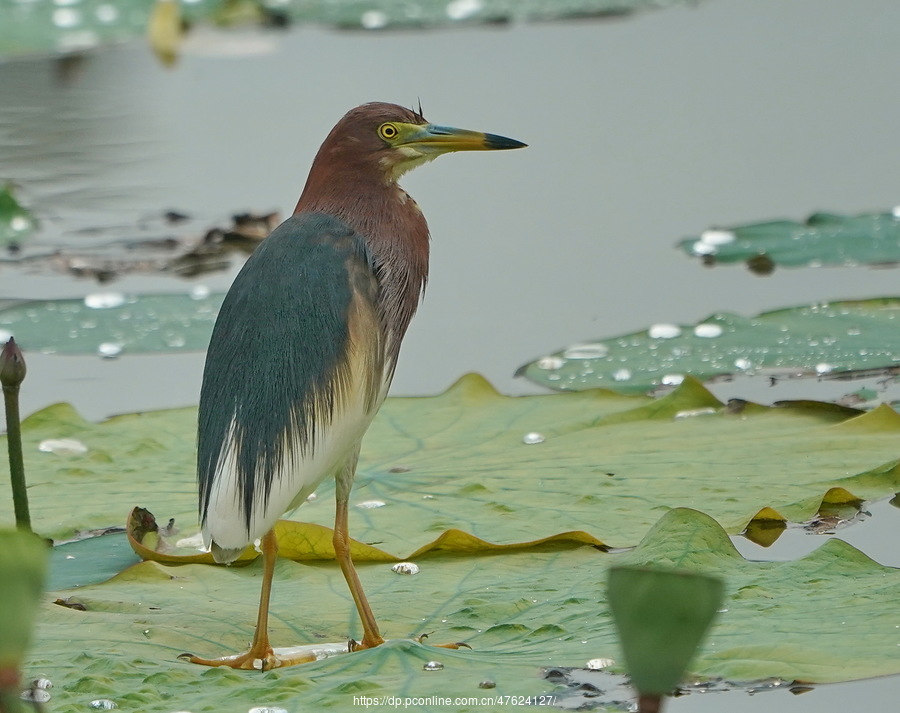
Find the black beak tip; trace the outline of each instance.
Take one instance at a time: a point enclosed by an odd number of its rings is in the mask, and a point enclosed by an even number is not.
[[[485,145],[488,149],[497,150],[502,150],[515,149],[527,147],[527,144],[514,139],[492,134],[485,134]]]

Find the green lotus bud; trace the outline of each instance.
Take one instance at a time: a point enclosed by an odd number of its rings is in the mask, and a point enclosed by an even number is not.
[[[634,687],[643,695],[661,696],[669,694],[676,688],[714,618],[723,598],[723,583],[720,578],[697,573],[655,568],[615,567],[609,571],[607,598],[618,631],[626,665]]]
[[[18,387],[24,379],[26,374],[26,365],[21,351],[15,342],[14,338],[10,337],[9,341],[5,344],[0,352],[0,381],[4,387]]]

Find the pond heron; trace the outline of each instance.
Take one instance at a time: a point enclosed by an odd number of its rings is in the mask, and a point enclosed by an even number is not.
[[[266,238],[247,261],[227,293],[212,334],[203,374],[198,423],[198,480],[202,535],[217,562],[232,562],[252,543],[260,538],[264,567],[256,631],[248,652],[216,659],[185,655],[188,660],[205,665],[269,669],[311,659],[277,654],[270,645],[267,629],[269,598],[277,550],[274,526],[279,517],[303,503],[326,477],[336,479],[336,509],[333,539],[334,552],[362,620],[363,640],[349,643],[352,650],[374,647],[384,642],[351,560],[348,526],[348,503],[363,435],[384,400],[393,376],[402,340],[426,285],[430,234],[420,207],[398,186],[398,179],[409,170],[447,152],[522,148],[525,144],[505,137],[430,124],[416,111],[385,103],[369,103],[349,111],[330,132],[315,157],[295,212]]]

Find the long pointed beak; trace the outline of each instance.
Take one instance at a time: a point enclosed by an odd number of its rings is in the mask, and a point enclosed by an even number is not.
[[[517,140],[497,135],[431,124],[416,127],[403,141],[402,145],[413,146],[425,152],[434,152],[441,153],[458,151],[497,150],[518,149],[528,145]]]

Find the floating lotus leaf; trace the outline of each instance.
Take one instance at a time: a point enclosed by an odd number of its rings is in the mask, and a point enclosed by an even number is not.
[[[576,344],[522,366],[517,373],[536,383],[558,390],[580,390],[604,387],[627,393],[642,393],[663,385],[678,384],[687,373],[703,381],[740,375],[760,375],[772,378],[806,377],[827,378],[844,378],[856,375],[893,374],[900,366],[900,298],[887,297],[876,299],[828,302],[770,311],[751,318],[725,313],[716,313],[693,325],[658,324],[642,331]]]
[[[48,300],[16,302],[0,307],[0,342],[12,335],[23,350],[62,354],[95,354],[109,358],[125,354],[174,351],[205,350],[208,345],[213,325],[224,295],[198,290],[188,294],[147,295],[133,296],[117,292],[97,292],[80,299]]]
[[[900,416],[886,405],[866,414],[812,401],[774,408],[747,404],[740,410],[728,409],[693,379],[660,400],[601,391],[519,397],[503,397],[479,376],[469,375],[439,397],[389,398],[366,437],[351,504],[351,534],[359,541],[401,559],[422,548],[479,549],[474,537],[492,545],[521,545],[575,531],[613,547],[635,545],[666,508],[699,505],[732,533],[740,532],[757,517],[770,521],[766,507],[788,521],[804,522],[832,506],[829,494],[834,487],[861,501],[889,497],[900,489],[900,469],[896,464]],[[174,517],[175,543],[196,533],[195,445],[196,407],[119,416],[99,424],[85,422],[68,406],[58,404],[30,416],[22,425],[32,522],[41,534],[67,539],[79,531],[123,525],[135,504],[150,509],[163,525]],[[324,482],[314,501],[304,504],[291,518],[327,528],[333,523],[333,482]],[[13,520],[8,489],[0,489],[0,522]],[[53,438],[75,442],[63,452],[52,452],[45,442]],[[307,533],[297,537],[299,559],[304,545],[317,541]],[[329,535],[317,534],[327,550]],[[465,538],[442,533],[463,531]]]
[[[893,265],[900,262],[900,209],[891,212],[871,213],[849,216],[826,213],[815,213],[802,223],[786,220],[771,221],[708,230],[700,235],[687,238],[679,242],[679,247],[689,255],[700,257],[706,265],[746,262],[751,271],[768,275],[778,266]]]
[[[438,27],[463,23],[476,24],[531,20],[555,20],[569,17],[602,16],[619,16],[633,12],[683,4],[684,0],[518,0],[332,0],[285,0],[275,3],[261,3],[256,0],[195,0],[181,3],[184,18],[192,23],[208,22],[220,25],[253,24],[282,26],[290,22],[328,25],[348,29],[367,30]],[[15,0],[0,0],[0,56],[40,52],[57,53],[69,28],[53,18],[54,3],[49,0],[23,4]],[[156,0],[103,0],[105,11],[80,15],[80,28],[87,38],[81,42],[96,45],[144,36]]]
[[[662,400],[598,391],[512,398],[499,395],[481,378],[470,374],[439,397],[388,399],[367,436],[352,501],[350,529],[359,546],[359,571],[384,633],[392,642],[378,650],[330,658],[297,669],[256,674],[203,669],[176,660],[184,650],[211,657],[244,648],[251,637],[261,571],[258,559],[238,568],[173,562],[196,537],[194,408],[125,415],[92,425],[64,405],[49,407],[24,420],[23,431],[33,524],[39,532],[56,536],[123,523],[136,502],[156,511],[160,525],[134,525],[154,557],[161,539],[177,546],[168,563],[143,561],[99,584],[95,561],[75,546],[53,567],[78,587],[48,593],[25,674],[53,679],[53,711],[74,713],[100,697],[115,700],[120,709],[164,713],[278,705],[288,710],[353,707],[353,695],[484,695],[480,680],[496,681],[490,695],[529,695],[555,690],[537,674],[546,665],[581,666],[594,657],[620,658],[604,601],[603,584],[608,564],[670,566],[720,575],[726,580],[726,609],[691,668],[698,674],[744,680],[774,676],[826,682],[900,672],[895,655],[897,571],[876,564],[846,544],[833,540],[798,562],[751,563],[736,554],[727,536],[754,522],[804,521],[823,509],[889,496],[900,489],[897,455],[900,415],[886,406],[865,414],[815,403],[729,410],[691,378]],[[336,562],[328,561],[334,485],[325,482],[315,499],[278,527],[290,559],[279,559],[270,624],[275,646],[314,644],[332,650],[360,631],[352,603]],[[475,651],[448,651],[408,640],[429,631],[433,642],[467,641]],[[84,447],[44,453],[38,445],[49,438],[73,440]],[[417,575],[395,574],[390,567],[400,558],[414,560],[421,569]],[[10,495],[0,488],[0,517],[12,521]],[[629,554],[606,554],[603,544],[640,546]],[[822,646],[822,632],[840,631],[840,645]],[[445,665],[440,673],[422,670],[433,659]],[[678,506],[703,507],[722,525],[696,512]]]

